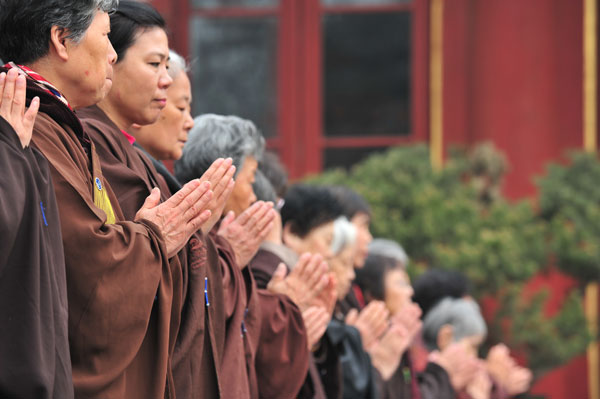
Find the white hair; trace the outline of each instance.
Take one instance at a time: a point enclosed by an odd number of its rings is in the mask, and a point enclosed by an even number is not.
[[[336,218],[333,224],[333,237],[331,245],[332,254],[337,255],[344,249],[350,245],[353,245],[356,239],[357,232],[355,226],[344,216]]]

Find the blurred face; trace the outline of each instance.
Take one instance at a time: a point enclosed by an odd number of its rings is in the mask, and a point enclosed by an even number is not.
[[[139,31],[132,46],[126,51],[123,59],[114,67],[113,86],[107,98],[118,125],[123,129],[127,129],[134,123],[141,125],[147,125],[156,122],[167,103],[167,91],[172,81],[167,72],[167,64],[169,51],[167,35],[163,29],[158,27]]]
[[[257,159],[249,155],[245,160],[235,179],[234,187],[224,209],[225,213],[230,211],[234,211],[236,215],[239,215],[254,203],[256,199],[252,186],[255,180],[255,175],[258,165]]]
[[[412,301],[412,297],[414,292],[407,273],[401,269],[398,268],[387,271],[384,280],[385,304],[392,315],[401,311],[404,306]]]
[[[194,124],[191,114],[191,88],[190,81],[186,73],[180,72],[176,77],[167,91],[167,102],[165,107],[161,112],[158,121],[153,124],[145,126],[134,132],[136,138],[141,146],[145,149],[158,160],[178,160],[182,155],[182,150],[184,145],[187,140],[188,134]]]
[[[331,251],[331,245],[333,238],[333,221],[330,221],[319,226],[313,229],[304,237],[299,237],[289,232],[287,228],[284,231],[284,238],[285,244],[295,251],[299,255],[305,252],[322,255],[324,259],[329,260],[333,255]]]
[[[351,220],[352,224],[356,227],[357,232],[356,247],[356,253],[354,263],[354,267],[358,268],[364,267],[363,266],[368,254],[368,246],[373,238],[370,232],[370,217],[367,213],[358,212]]]
[[[330,271],[335,277],[337,283],[336,286],[338,299],[343,299],[348,293],[351,287],[351,284],[355,277],[354,267],[355,245],[348,245],[338,254],[333,257],[329,260]]]
[[[69,59],[64,69],[66,82],[64,87],[59,88],[65,95],[71,106],[76,109],[96,104],[103,99],[111,88],[113,73],[113,65],[116,61],[117,55],[108,38],[110,30],[110,19],[107,13],[98,11],[84,37],[78,44],[67,40],[66,44],[69,54]]]

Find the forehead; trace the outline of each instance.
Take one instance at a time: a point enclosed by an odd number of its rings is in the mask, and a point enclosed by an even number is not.
[[[367,213],[361,212],[357,212],[352,218],[351,222],[354,224],[358,225],[362,225],[370,223],[370,217]]]
[[[168,59],[169,50],[168,43],[168,38],[166,32],[161,27],[152,27],[150,28],[140,28],[136,34],[132,46],[128,49],[126,54],[132,52],[144,56],[156,55],[157,56],[164,60]]]

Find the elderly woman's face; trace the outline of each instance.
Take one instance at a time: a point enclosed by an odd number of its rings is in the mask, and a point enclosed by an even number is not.
[[[359,212],[351,219],[352,224],[356,227],[357,233],[356,246],[357,246],[354,264],[355,267],[359,268],[363,267],[368,254],[368,247],[373,238],[370,231],[370,217],[367,213]]]
[[[406,305],[412,301],[412,297],[414,292],[407,273],[403,270],[398,268],[387,271],[385,275],[384,282],[385,304],[392,315],[401,311],[404,307]]]
[[[336,280],[336,288],[339,301],[344,298],[348,293],[351,287],[351,284],[355,277],[354,266],[354,258],[356,250],[356,245],[347,245],[341,252],[334,256],[329,261],[330,270]]]
[[[190,81],[186,73],[182,72],[177,75],[172,84],[167,91],[167,103],[160,115],[159,119],[156,123],[142,127],[134,133],[140,145],[158,160],[176,160],[181,158],[183,146],[187,140],[188,133],[194,124],[191,114],[191,88]]]
[[[232,211],[237,215],[239,215],[249,207],[257,200],[253,190],[252,185],[255,179],[255,175],[258,165],[257,160],[251,156],[247,156],[244,161],[235,179],[234,187],[224,209],[225,213]]]
[[[138,33],[133,45],[127,49],[123,58],[114,68],[113,87],[107,98],[114,112],[118,114],[119,122],[123,125],[130,125],[134,123],[144,126],[156,122],[162,109],[167,105],[167,90],[173,81],[167,73],[167,64],[169,51],[167,35],[162,28],[156,27]],[[119,126],[124,129],[130,126]]]
[[[69,65],[76,70],[71,74],[72,84],[64,88],[59,88],[64,92],[71,104],[75,109],[95,104],[103,99],[111,88],[113,73],[113,65],[118,57],[107,36],[110,31],[110,19],[107,13],[98,11],[95,16],[83,39],[78,43],[73,43],[69,48]]]

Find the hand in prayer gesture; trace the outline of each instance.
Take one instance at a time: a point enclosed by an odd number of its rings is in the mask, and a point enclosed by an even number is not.
[[[209,220],[202,225],[201,229],[203,234],[208,234],[221,217],[224,208],[228,198],[232,191],[234,186],[233,176],[236,169],[232,162],[231,158],[224,159],[220,158],[214,162],[205,173],[201,176],[200,181],[208,181],[211,185],[213,193],[213,197],[208,207],[211,212],[211,216]]]
[[[23,148],[27,147],[31,141],[33,127],[40,103],[38,96],[32,100],[29,108],[25,113],[26,95],[26,78],[18,74],[17,69],[13,68],[6,73],[0,73],[0,116],[6,120],[13,128],[17,134]]]
[[[368,351],[376,344],[378,340],[388,328],[388,322],[389,312],[383,302],[379,301],[371,301],[368,305],[359,312],[355,309],[350,310],[347,315],[345,320],[346,324],[351,325],[359,330],[364,348]]]
[[[491,348],[486,359],[486,368],[489,373],[504,389],[511,397],[525,392],[529,389],[532,377],[532,373],[529,369],[519,366],[514,359],[510,356],[509,349],[503,344],[498,344]]]
[[[479,362],[475,355],[468,352],[465,342],[453,342],[441,351],[432,351],[429,356],[429,361],[437,364],[441,367],[445,369],[449,376],[453,387],[456,391],[461,391],[471,382],[479,370]]]
[[[486,369],[484,362],[479,361],[479,366],[478,370],[471,381],[467,385],[465,391],[467,392],[471,399],[489,399],[491,396],[492,382]]]
[[[315,306],[324,308],[331,319],[337,300],[337,283],[334,275],[330,271],[326,275],[327,282],[322,290],[313,298],[311,302],[311,306]]]
[[[420,318],[422,312],[420,308],[417,304],[411,302],[402,307],[401,311],[396,314],[392,317],[392,322],[401,324],[406,330],[408,334],[409,340],[409,346],[413,341],[414,339],[420,331],[422,326],[422,322]]]
[[[331,317],[328,313],[325,308],[313,306],[308,308],[302,312],[303,319],[307,334],[307,342],[309,350],[312,350],[322,337],[326,330]]]
[[[210,217],[211,211],[207,209],[213,194],[208,181],[203,183],[196,179],[191,181],[166,201],[160,204],[160,192],[159,188],[154,188],[151,193],[146,199],[141,209],[137,212],[135,220],[145,219],[155,224],[162,233],[169,258],[173,256],[186,244],[189,239]]]
[[[258,250],[260,245],[273,226],[273,221],[275,216],[272,203],[268,202],[258,201],[243,212],[236,219],[234,214],[231,210],[222,221],[218,233],[220,235],[227,239],[233,249],[239,267],[244,268],[249,262]]]
[[[394,373],[398,367],[402,359],[403,354],[409,346],[412,339],[407,329],[400,323],[396,321],[392,321],[390,327],[371,349],[369,352],[374,367],[377,369],[384,381],[387,381]]]
[[[267,287],[267,289],[273,292],[287,295],[302,311],[306,310],[311,305],[313,300],[327,284],[329,280],[328,274],[328,267],[322,256],[318,254],[305,253],[299,259],[295,266],[286,277],[287,268],[284,263],[280,263]]]

